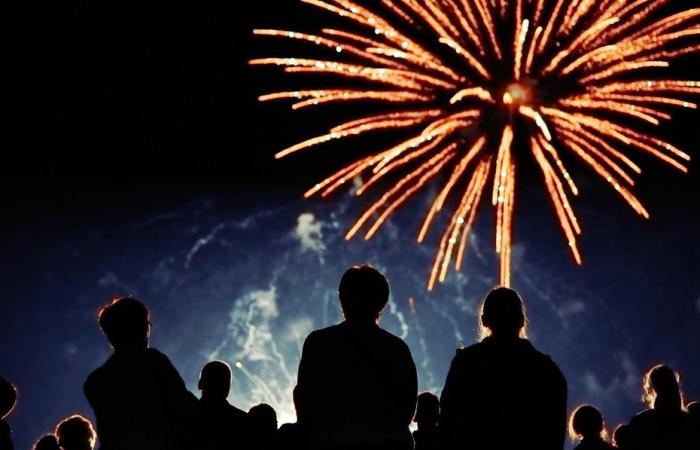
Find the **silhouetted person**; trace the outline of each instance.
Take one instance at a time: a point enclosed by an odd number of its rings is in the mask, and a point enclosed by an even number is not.
[[[687,409],[688,413],[693,421],[694,421],[696,427],[700,427],[700,402],[692,402],[687,405]]]
[[[306,450],[306,445],[305,436],[302,431],[300,426],[296,423],[285,423],[279,427],[275,436],[274,443],[274,449],[283,450]]]
[[[61,450],[55,435],[53,434],[48,434],[39,439],[34,445],[33,450]]]
[[[0,450],[10,450],[14,449],[11,437],[11,429],[9,425],[5,420],[10,414],[16,405],[17,397],[17,391],[13,384],[4,379],[0,378]]]
[[[353,266],[344,273],[339,286],[339,297],[345,320],[340,324],[312,332],[305,341],[300,362],[295,397],[298,421],[308,434],[310,448],[363,448],[401,449],[412,447],[412,441],[409,429],[415,410],[417,391],[416,369],[409,349],[402,340],[379,327],[377,323],[389,296],[389,285],[384,276],[371,266]]]
[[[417,424],[417,430],[413,432],[413,436],[415,445],[415,450],[430,450],[437,449],[439,444],[438,437],[439,403],[438,397],[429,392],[424,392],[418,396],[417,401],[416,414],[414,420]]]
[[[93,450],[95,443],[96,435],[91,423],[89,420],[80,415],[74,415],[60,422],[56,428],[55,433],[59,446],[64,450]]]
[[[611,450],[615,448],[606,441],[607,435],[605,430],[603,417],[599,410],[592,406],[588,405],[580,405],[572,414],[569,423],[569,433],[572,440],[581,440],[580,444],[574,450]]]
[[[248,417],[251,439],[251,449],[262,450],[272,449],[274,445],[278,424],[276,411],[268,404],[262,403],[252,407],[248,412]]]
[[[158,351],[148,347],[150,328],[149,313],[146,307],[136,299],[126,297],[115,300],[100,311],[99,323],[114,351],[111,357],[89,376],[84,386],[86,396],[95,413],[100,450],[189,450],[197,447],[198,405],[197,399],[186,388],[182,379],[167,357]]]
[[[621,450],[625,450],[633,448],[629,426],[625,424],[620,424],[615,430],[613,434],[613,440],[615,447]]]
[[[646,372],[643,383],[644,394],[643,399],[649,408],[633,417],[629,425],[632,449],[637,450],[645,450],[668,449],[679,450],[700,448],[700,436],[689,415],[684,409],[679,375],[666,365],[658,365]]]
[[[440,401],[441,413],[440,428],[441,438],[448,449],[465,448],[485,450],[520,449],[559,450],[563,448],[566,431],[566,406],[567,388],[565,378],[550,357],[538,352],[525,337],[525,315],[520,297],[513,289],[497,288],[489,293],[482,305],[481,320],[483,340],[467,348],[457,350],[449,371]]]
[[[248,427],[247,414],[229,403],[227,399],[230,389],[232,374],[230,366],[222,361],[211,361],[204,366],[199,377],[198,387],[201,391],[200,409],[201,419],[202,445],[203,449],[208,450],[248,448]]]

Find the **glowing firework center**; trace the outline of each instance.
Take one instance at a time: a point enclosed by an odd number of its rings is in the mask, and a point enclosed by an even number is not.
[[[700,50],[700,44],[687,42],[700,36],[700,8],[664,15],[665,1],[651,0],[459,0],[433,1],[383,0],[376,11],[349,0],[301,0],[353,24],[353,29],[323,28],[319,34],[263,29],[254,34],[304,41],[321,48],[324,57],[254,59],[250,64],[282,66],[287,73],[320,74],[344,78],[343,87],[279,92],[260,96],[261,101],[291,99],[295,109],[334,103],[369,102],[384,105],[386,112],[367,114],[332,127],[326,134],[308,139],[277,153],[278,158],[330,141],[385,130],[403,130],[405,137],[393,146],[360,158],[312,187],[305,195],[328,196],[358,177],[364,181],[356,192],[359,196],[390,176],[397,180],[375,200],[347,232],[348,239],[364,230],[364,239],[370,239],[393,213],[429,183],[444,178],[418,233],[418,241],[423,243],[435,218],[448,204],[454,205],[451,219],[438,241],[438,249],[428,281],[429,290],[445,279],[452,262],[459,271],[477,210],[488,189],[496,214],[496,247],[501,259],[500,282],[509,286],[516,172],[514,114],[529,124],[516,138],[537,163],[573,259],[581,264],[577,241],[581,228],[568,197],[579,192],[565,165],[578,160],[602,178],[642,218],[650,215],[631,190],[641,169],[632,159],[633,153],[646,153],[684,172],[689,156],[666,141],[651,135],[647,129],[671,118],[668,107],[698,107],[679,96],[700,93],[700,82],[671,79],[649,79],[649,69],[667,69],[671,60]],[[497,126],[479,126],[507,113],[507,120],[496,120]]]

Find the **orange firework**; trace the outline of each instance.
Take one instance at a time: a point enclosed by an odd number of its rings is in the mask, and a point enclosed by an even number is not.
[[[313,89],[263,95],[259,100],[292,99],[294,109],[338,102],[371,102],[386,104],[386,110],[332,127],[327,134],[311,138],[277,153],[277,159],[321,143],[381,130],[405,130],[406,139],[394,146],[362,158],[315,185],[304,196],[329,195],[353,180],[362,180],[356,192],[359,196],[379,181],[398,172],[399,180],[374,201],[345,235],[348,240],[362,230],[369,240],[393,212],[439,175],[444,175],[444,185],[438,190],[417,237],[422,243],[436,215],[454,198],[455,209],[440,240],[427,288],[445,280],[451,261],[459,271],[481,198],[488,189],[496,218],[496,249],[501,259],[500,282],[510,285],[513,218],[518,157],[532,156],[542,172],[545,186],[575,262],[582,263],[576,240],[582,230],[568,198],[579,193],[562,159],[564,151],[581,161],[608,182],[638,214],[648,219],[649,213],[631,191],[640,168],[622,150],[648,153],[685,173],[689,156],[669,143],[642,130],[671,118],[663,109],[673,106],[697,109],[696,104],[682,100],[683,94],[700,94],[700,82],[649,77],[669,66],[670,59],[700,51],[700,7],[664,16],[663,9],[671,0],[378,0],[372,9],[350,0],[300,0],[355,23],[352,31],[324,28],[317,35],[270,29],[254,30],[255,34],[305,41],[327,50],[335,56],[322,59],[280,58],[254,59],[250,64],[283,66],[286,72],[335,75],[358,84],[359,88]]]

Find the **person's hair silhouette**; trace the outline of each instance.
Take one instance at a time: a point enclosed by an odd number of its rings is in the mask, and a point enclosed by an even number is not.
[[[61,450],[57,439],[54,434],[48,434],[39,439],[33,446],[33,450]]]
[[[572,440],[580,440],[581,444],[576,448],[581,450],[588,449],[612,449],[613,447],[606,442],[607,437],[607,433],[604,426],[604,420],[600,411],[596,408],[590,405],[581,405],[575,409],[570,418],[569,425],[569,433]]]
[[[141,302],[131,297],[124,297],[115,300],[111,303],[101,309],[98,320],[100,327],[115,350],[135,348],[147,348],[150,331],[149,311]]]
[[[415,365],[407,345],[399,338],[382,329],[377,323],[389,297],[389,283],[381,273],[370,265],[350,267],[341,278],[338,293],[344,320],[339,324],[313,331],[305,340],[299,365],[297,385],[294,391],[294,400],[299,425],[307,437],[310,449],[375,449],[388,450],[410,448],[412,444],[409,426],[414,416],[417,392],[417,378]]]
[[[202,393],[202,397],[208,397],[220,399],[226,399],[229,394],[231,382],[232,374],[230,366],[222,361],[216,360],[207,363],[201,370],[198,383],[198,387]]]
[[[91,450],[94,448],[96,436],[95,432],[90,421],[81,415],[76,414],[64,420],[57,425],[55,433],[59,446],[64,450]]]
[[[522,301],[518,293],[508,288],[500,287],[491,291],[484,300],[480,311],[481,341],[464,349],[458,349],[450,368],[440,400],[441,414],[439,428],[442,442],[446,449],[477,448],[481,450],[499,450],[509,448],[536,448],[540,450],[562,450],[565,441],[567,416],[566,411],[567,385],[562,373],[550,357],[536,350],[524,336],[527,322]],[[525,405],[517,409],[513,404]]]
[[[116,298],[100,311],[98,322],[114,351],[106,362],[90,374],[84,385],[84,392],[95,413],[98,437],[101,449],[132,450],[159,450],[190,449],[198,446],[198,401],[187,389],[179,374],[168,358],[157,350],[149,348],[150,316],[148,309],[139,301],[131,297]]]
[[[371,321],[377,321],[388,300],[389,294],[389,286],[385,277],[374,268],[368,265],[352,267],[345,272],[340,282],[338,292],[342,310],[346,320]]]
[[[648,370],[644,375],[643,384],[643,400],[649,408],[656,409],[662,409],[679,410],[684,409],[682,395],[679,384],[680,378],[679,374],[669,367],[664,365],[657,365]]]
[[[0,378],[0,449],[4,450],[13,448],[13,445],[11,435],[12,430],[5,420],[10,414],[16,405],[17,399],[17,391],[14,385],[5,379]]]
[[[230,366],[222,361],[216,360],[207,363],[201,370],[198,385],[202,393],[200,403],[200,412],[202,439],[202,446],[204,450],[213,450],[237,448],[248,448],[250,436],[249,421],[246,413],[230,404],[227,399],[230,391],[232,372]]]
[[[414,421],[417,425],[417,429],[413,432],[413,436],[415,444],[415,450],[428,450],[437,449],[438,441],[437,427],[439,418],[439,398],[430,392],[423,392],[417,398],[417,406]]]
[[[521,298],[517,292],[511,289],[503,287],[499,287],[491,291],[482,303],[481,312],[480,333],[482,339],[489,336],[506,337],[519,337],[523,338],[527,337],[526,330],[526,325],[525,308]]]

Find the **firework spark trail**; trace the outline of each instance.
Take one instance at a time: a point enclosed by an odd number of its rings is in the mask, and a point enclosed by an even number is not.
[[[389,130],[404,132],[401,143],[362,157],[312,187],[304,196],[328,196],[356,178],[363,179],[355,194],[361,195],[397,176],[398,180],[372,203],[345,235],[348,239],[361,232],[368,240],[399,207],[443,173],[447,180],[437,194],[418,233],[418,242],[424,242],[438,213],[451,204],[453,214],[440,238],[427,288],[445,280],[451,261],[459,271],[483,192],[489,189],[496,219],[495,247],[500,256],[500,283],[508,286],[511,281],[511,259],[516,186],[515,176],[522,158],[534,158],[574,262],[583,263],[577,240],[582,231],[569,197],[580,193],[566,166],[577,159],[599,176],[639,215],[646,218],[650,215],[631,190],[641,169],[633,157],[642,152],[685,173],[689,156],[665,140],[653,136],[649,130],[671,119],[667,108],[699,108],[684,97],[700,93],[700,82],[664,78],[657,75],[668,69],[673,59],[700,51],[700,7],[664,15],[664,9],[673,0],[512,0],[445,0],[439,1],[381,0],[375,10],[352,0],[301,0],[349,22],[356,31],[326,28],[315,34],[273,29],[254,30],[255,35],[295,40],[315,46],[330,57],[262,58],[249,61],[254,65],[275,65],[290,73],[324,74],[345,79],[351,86],[334,89],[309,89],[261,95],[260,101],[291,100],[295,109],[335,103],[372,102],[387,110],[333,126],[328,133],[307,139],[276,154],[279,158],[335,140]]]
[[[384,313],[388,312],[390,314],[395,317],[398,322],[401,333],[397,335],[403,339],[407,338],[409,334],[409,327],[407,322],[402,311],[398,309],[398,308],[395,302],[390,300],[388,303],[389,308],[384,310]]]

